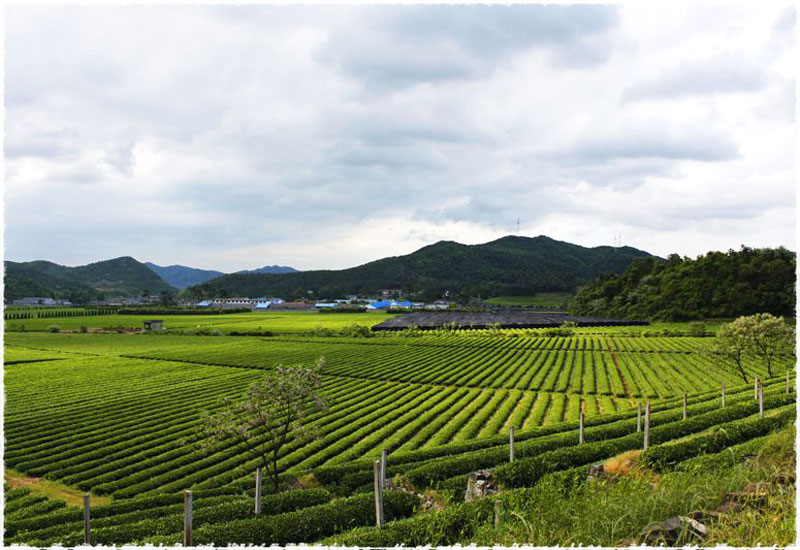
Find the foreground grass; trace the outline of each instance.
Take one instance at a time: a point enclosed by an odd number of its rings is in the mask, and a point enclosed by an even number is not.
[[[84,492],[60,483],[42,478],[30,477],[7,467],[4,471],[4,480],[11,488],[22,487],[30,490],[31,494],[42,495],[54,500],[61,500],[65,501],[67,507],[82,507]],[[107,504],[111,502],[111,497],[92,495],[91,502],[91,507]]]
[[[524,544],[540,546],[598,545],[603,546],[627,546],[635,543],[644,528],[650,523],[700,510],[713,511],[723,503],[726,492],[743,490],[750,484],[771,484],[779,475],[795,473],[794,427],[790,426],[769,438],[755,459],[743,463],[723,464],[711,467],[706,463],[688,471],[676,471],[659,474],[634,468],[625,476],[589,484],[567,491],[555,484],[544,484],[531,494],[507,504],[499,525],[481,525],[467,543],[475,543],[479,546]],[[703,546],[719,544],[747,547],[779,545],[786,546],[795,543],[795,489],[794,485],[771,492],[764,505],[726,514],[718,522],[708,523],[709,537],[702,542]]]

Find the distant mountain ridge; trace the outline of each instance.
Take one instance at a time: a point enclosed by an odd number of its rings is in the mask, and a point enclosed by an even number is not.
[[[74,267],[69,267],[46,261],[19,262],[5,261],[5,298],[6,302],[25,297],[48,297],[69,299],[77,303],[105,297],[124,296],[140,296],[144,291],[156,296],[163,291],[174,293],[175,289],[149,268],[131,257],[121,257]]]
[[[629,247],[616,248],[607,246],[590,248],[555,240],[545,236],[533,237],[508,236],[491,242],[477,245],[466,245],[450,241],[442,241],[422,248],[408,255],[386,258],[344,270],[324,270],[277,274],[251,273],[237,273],[223,276],[189,288],[187,294],[198,297],[251,296],[277,296],[288,298],[304,296],[332,298],[349,294],[372,294],[383,289],[398,289],[423,299],[435,299],[446,292],[477,297],[500,295],[528,295],[546,291],[570,291],[595,280],[598,276],[623,272],[635,258],[652,257],[649,253]]]
[[[298,270],[294,268],[289,266],[272,265],[270,266],[265,266],[258,268],[250,270],[241,270],[236,273],[291,273],[298,272]]]
[[[221,271],[194,268],[176,264],[167,266],[161,266],[148,261],[143,264],[151,269],[170,285],[178,289],[184,289],[194,285],[203,283],[214,278],[224,275]]]
[[[166,266],[162,266],[149,262],[143,263],[156,273],[169,284],[174,287],[182,290],[195,285],[201,284],[212,279],[225,275],[225,273],[217,270],[209,270],[190,267],[177,264]],[[243,270],[236,273],[289,273],[298,272],[295,268],[287,266],[272,265],[250,270]]]

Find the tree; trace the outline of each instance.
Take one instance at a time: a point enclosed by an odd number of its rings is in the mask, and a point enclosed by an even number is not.
[[[746,372],[743,366],[743,362],[746,355],[750,349],[750,345],[747,327],[747,323],[742,321],[742,317],[732,322],[723,324],[718,332],[711,349],[711,353],[715,356],[720,357],[724,360],[737,367],[744,380],[745,383],[749,383]]]
[[[305,422],[309,412],[328,410],[328,399],[321,391],[321,374],[326,364],[324,358],[320,358],[314,367],[306,368],[299,366],[291,368],[278,367],[250,386],[240,402],[225,398],[222,409],[215,414],[206,416],[202,429],[205,441],[211,443],[235,440],[244,445],[248,453],[259,462],[271,480],[274,490],[278,490],[278,459],[282,448],[290,438],[306,439],[313,436],[313,431]]]
[[[772,368],[775,358],[792,352],[795,339],[794,331],[785,321],[783,317],[776,317],[768,313],[761,313],[741,318],[743,323],[751,352],[760,358],[766,369],[769,377],[773,377]]]

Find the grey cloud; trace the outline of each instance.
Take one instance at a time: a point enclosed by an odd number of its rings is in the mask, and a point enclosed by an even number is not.
[[[653,128],[649,131],[630,132],[626,135],[600,135],[580,140],[573,146],[542,156],[547,158],[580,164],[585,163],[602,163],[617,159],[661,159],[706,161],[710,162],[730,160],[739,157],[737,145],[726,137],[720,135],[685,132],[681,135],[671,135],[659,133],[661,128]]]
[[[704,94],[740,92],[753,92],[766,87],[766,75],[764,69],[751,59],[740,59],[731,53],[699,61],[693,61],[683,65],[665,70],[655,77],[636,82],[623,91],[622,97],[623,101],[633,101],[666,98],[676,98]]]
[[[439,82],[456,79],[473,79],[487,77],[504,59],[517,52],[533,48],[564,48],[557,57],[562,64],[587,64],[598,60],[598,49],[572,47],[586,36],[606,32],[617,23],[617,10],[611,6],[546,6],[540,5],[474,6],[398,6],[375,8],[368,11],[357,32],[352,28],[333,33],[318,53],[320,61],[331,64],[369,87],[381,89],[427,82]]]

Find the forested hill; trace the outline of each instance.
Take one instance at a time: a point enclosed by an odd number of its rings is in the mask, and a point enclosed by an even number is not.
[[[199,297],[252,296],[307,297],[310,289],[312,297],[334,298],[350,294],[373,294],[380,289],[398,289],[419,299],[436,299],[449,290],[452,296],[487,297],[500,294],[525,295],[546,291],[571,291],[603,274],[620,273],[636,258],[651,257],[648,253],[629,247],[614,248],[607,246],[588,248],[540,236],[534,238],[509,236],[485,244],[465,245],[450,241],[442,241],[407,255],[382,259],[349,269],[278,274],[230,274],[190,288],[188,294]]]
[[[570,304],[570,312],[574,314],[657,320],[680,320],[706,318],[726,318],[763,312],[787,316],[795,316],[795,276],[796,254],[784,248],[770,249],[754,249],[743,247],[740,251],[714,252],[692,259],[671,255],[666,262],[658,262],[648,259],[634,261],[622,275],[604,277],[595,283],[581,288]]]
[[[102,297],[131,296],[138,296],[144,291],[157,295],[164,291],[172,292],[176,290],[145,265],[130,257],[122,257],[114,259],[98,262],[82,266],[70,267],[46,261],[17,262],[5,261],[5,302],[24,297],[48,297],[69,299],[78,303]]]

